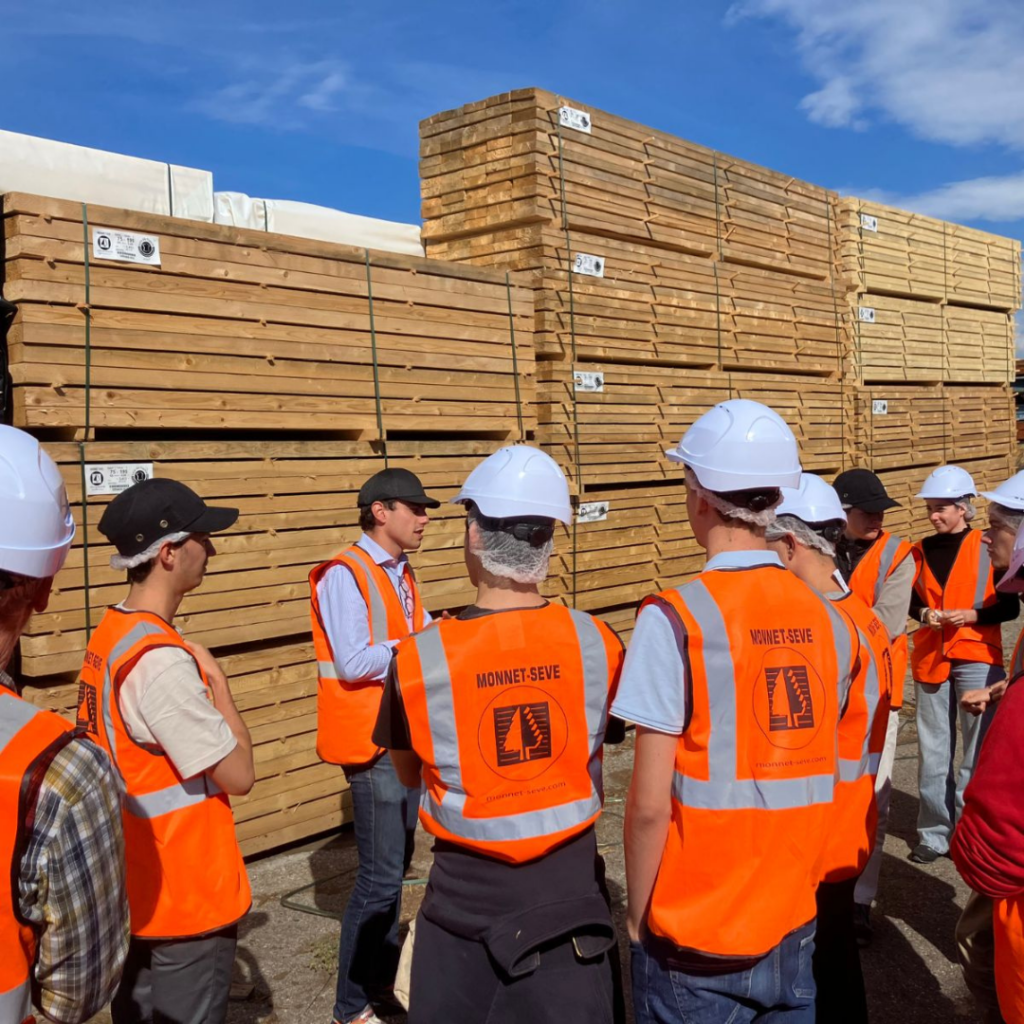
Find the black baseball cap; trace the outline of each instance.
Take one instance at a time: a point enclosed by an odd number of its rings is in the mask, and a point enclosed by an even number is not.
[[[873,513],[882,512],[895,507],[901,507],[900,503],[889,497],[879,477],[868,469],[856,468],[844,472],[838,475],[833,484],[842,505]]]
[[[421,482],[415,474],[403,468],[389,468],[376,473],[364,483],[358,494],[357,505],[362,508],[372,505],[376,501],[399,500],[432,508],[440,507],[441,502],[426,495]]]
[[[161,538],[176,533],[215,533],[226,529],[237,521],[239,509],[209,506],[186,485],[172,479],[154,478],[139,482],[116,496],[107,507],[98,524],[99,531],[113,543],[122,557],[130,558],[144,551]]]

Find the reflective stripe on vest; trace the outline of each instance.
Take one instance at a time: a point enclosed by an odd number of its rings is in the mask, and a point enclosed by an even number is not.
[[[988,544],[980,544],[979,564],[974,597],[974,607],[980,606],[985,599],[989,577],[991,573],[991,562]]]
[[[872,606],[878,605],[884,585],[893,569],[893,564],[902,542],[897,536],[889,534],[880,556],[878,575],[875,584]]]
[[[582,659],[584,691],[587,697],[585,714],[590,738],[588,769],[592,784],[591,794],[585,799],[541,809],[494,818],[467,818],[464,814],[466,795],[461,776],[458,737],[456,730],[453,685],[440,629],[429,629],[413,636],[422,669],[431,737],[439,776],[446,790],[439,803],[425,786],[420,798],[424,811],[448,832],[468,840],[489,841],[509,841],[534,839],[576,827],[600,812],[603,801],[600,754],[604,735],[604,712],[608,689],[608,667],[604,642],[593,619],[584,613],[568,609],[574,627]]]
[[[31,980],[26,981],[5,992],[0,992],[0,1024],[21,1024],[34,1019],[32,1011],[31,994]]]
[[[184,780],[179,784],[139,796],[127,795],[125,799],[125,806],[130,813],[140,818],[152,819],[196,804],[210,796],[223,792],[210,777],[204,773],[199,776]]]
[[[117,736],[113,720],[112,705],[116,698],[110,671],[110,665],[115,664],[137,643],[147,636],[155,634],[166,635],[166,631],[151,623],[139,622],[113,647],[106,661],[102,689],[101,702],[105,731],[111,754],[111,761],[123,784],[125,781],[118,763]]]
[[[706,678],[716,680],[715,700],[709,702],[710,726],[707,742],[709,780],[698,780],[674,771],[672,795],[682,806],[707,810],[732,810],[753,809],[782,810],[832,801],[835,780],[832,772],[792,779],[737,779],[737,736],[736,677],[731,650],[724,648],[719,652],[704,651]],[[701,578],[686,585],[685,604],[704,636],[726,635],[727,631],[720,609]],[[838,666],[849,666],[852,656],[849,628],[827,601],[822,603],[832,620]]]

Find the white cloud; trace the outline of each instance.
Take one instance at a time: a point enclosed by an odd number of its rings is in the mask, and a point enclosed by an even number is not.
[[[292,61],[265,68],[246,66],[240,78],[195,101],[194,108],[214,119],[231,123],[283,127],[299,127],[294,119],[296,106],[318,114],[335,110],[334,101],[348,86],[349,75],[346,67],[334,61]]]
[[[796,30],[799,51],[804,67],[821,85],[800,104],[812,120],[831,127],[863,128],[870,118],[894,121],[923,139],[955,145],[993,143],[1024,150],[1024,4],[1017,0],[744,0],[740,0],[730,8],[725,22],[734,25],[746,18],[780,19]]]
[[[980,221],[1007,222],[1024,219],[1024,171],[1010,175],[983,177],[947,183],[936,188],[921,192],[905,194],[872,188],[843,188],[842,192],[921,213],[941,219],[962,222]]]

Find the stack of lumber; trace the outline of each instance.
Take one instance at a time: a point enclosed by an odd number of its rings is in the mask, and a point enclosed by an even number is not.
[[[330,430],[365,439],[379,436],[378,396],[384,432],[489,433],[513,439],[533,428],[532,420],[518,427],[517,412],[530,413],[520,386],[533,375],[532,296],[495,274],[416,258],[179,219],[153,216],[14,193],[4,196],[4,295],[20,309],[8,339],[16,426],[61,429],[84,436],[89,428],[164,429]],[[97,259],[90,240],[96,227],[143,233],[159,240],[160,266]]]
[[[421,186],[426,252],[432,258],[520,272],[533,285],[536,316],[538,439],[573,479],[586,516],[564,535],[550,588],[629,631],[636,601],[699,570],[702,558],[687,525],[680,474],[663,456],[700,414],[718,401],[745,396],[771,404],[784,415],[801,442],[804,465],[821,473],[835,473],[846,465],[847,425],[854,413],[845,389],[846,325],[834,282],[835,197],[824,189],[565,99],[539,89],[524,89],[439,114],[421,123]],[[595,520],[588,511],[601,506],[607,510]]]
[[[79,530],[47,610],[33,619],[21,645],[20,673],[37,701],[73,716],[77,675],[90,628],[126,593],[124,574],[108,567],[113,550],[96,528],[110,494],[82,493],[96,466],[139,464],[151,475],[184,481],[209,502],[240,508],[239,522],[219,537],[203,586],[186,597],[175,623],[187,637],[211,647],[225,666],[255,743],[258,783],[234,808],[244,851],[253,854],[335,826],[350,812],[342,773],[319,762],[315,752],[316,672],[309,632],[308,572],[358,536],[356,494],[365,479],[387,465],[411,468],[442,501],[453,496],[476,463],[503,443],[531,436],[536,426],[532,292],[505,273],[228,227],[8,193],[4,198],[3,294],[19,307],[6,339],[12,385],[11,420],[39,436],[62,470]],[[414,563],[429,610],[464,607],[474,597],[464,569],[462,512],[446,503],[435,514]],[[159,244],[159,266],[98,258],[92,246],[93,228],[142,234]]]
[[[855,198],[839,201],[838,259],[844,280],[853,342],[847,378],[855,393],[854,450],[859,461],[875,468],[934,467],[943,463],[1007,457],[1017,447],[1011,386],[1014,376],[1014,313],[1020,306],[1020,244],[1013,240]]]

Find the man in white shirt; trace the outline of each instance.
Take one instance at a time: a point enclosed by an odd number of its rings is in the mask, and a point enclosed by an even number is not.
[[[343,918],[340,940],[335,1020],[339,1024],[374,1024],[379,1021],[371,1004],[390,1004],[399,953],[397,937],[403,875],[411,860],[419,799],[418,790],[406,788],[398,779],[389,755],[371,739],[394,647],[402,639],[424,628],[432,619],[424,609],[406,552],[418,550],[428,520],[427,511],[441,504],[425,494],[420,480],[408,470],[393,468],[377,473],[364,484],[357,499],[362,536],[333,559],[314,568],[310,574],[312,627],[319,673],[317,750],[322,760],[342,766],[350,786],[359,865],[356,881]]]
[[[108,752],[124,784],[123,814],[132,938],[122,982],[111,1008],[115,1024],[157,1019],[192,1024],[217,1024],[225,1019],[239,921],[251,906],[249,883],[236,838],[228,794],[245,795],[255,779],[251,738],[234,703],[226,676],[206,647],[185,641],[172,624],[183,597],[201,584],[214,549],[209,534],[229,528],[238,518],[238,509],[209,507],[186,485],[165,478],[142,481],[117,496],[106,509],[98,528],[117,547],[110,566],[127,571],[129,591],[123,603],[108,609],[90,639],[80,679],[79,725]]]

